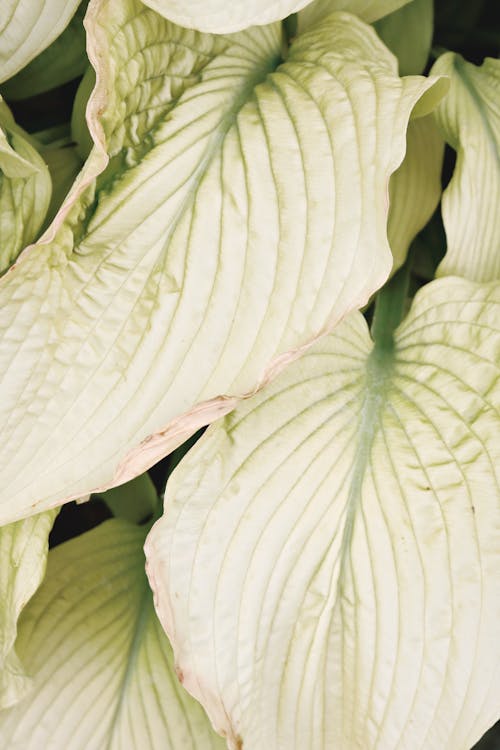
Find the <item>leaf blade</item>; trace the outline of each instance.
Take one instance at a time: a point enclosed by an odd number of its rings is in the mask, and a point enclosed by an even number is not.
[[[395,334],[395,350],[374,348],[361,314],[354,313],[271,385],[207,431],[170,478],[163,518],[154,526],[146,543],[147,569],[160,618],[170,637],[189,690],[201,701],[218,730],[227,732],[230,747],[265,748],[409,748],[437,750],[470,747],[497,718],[500,652],[494,636],[499,614],[497,537],[500,526],[500,483],[497,439],[499,412],[499,284],[479,285],[454,278],[431,283],[420,292],[409,315]]]

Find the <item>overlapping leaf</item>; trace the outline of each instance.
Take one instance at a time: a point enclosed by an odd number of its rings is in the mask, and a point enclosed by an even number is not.
[[[368,26],[349,14],[331,15],[324,24],[297,39],[281,63],[281,25],[258,27],[234,36],[206,36],[174,26],[135,1],[92,0],[87,17],[89,53],[98,72],[98,84],[87,110],[95,147],[50,229],[39,244],[26,250],[0,284],[2,346],[0,351],[1,521],[6,522],[136,476],[196,430],[231,409],[239,397],[260,387],[303,347],[368,299],[390,273],[391,257],[386,234],[388,180],[404,157],[407,123],[411,113],[426,114],[443,92],[442,80],[395,76],[395,61]]]
[[[38,588],[44,576],[48,549],[48,537],[57,511],[52,510],[0,528],[0,709],[15,705],[32,687],[32,682],[16,652],[16,642],[19,617],[23,609]]]
[[[170,646],[156,617],[144,570],[143,542],[145,530],[121,520],[113,520],[49,552],[46,580],[23,614],[18,640],[18,652],[33,677],[33,689],[26,699],[9,711],[0,712],[0,740],[2,747],[29,750],[52,747],[74,750],[150,750],[213,750],[224,747],[222,740],[215,735],[202,709],[180,686],[174,671]]]
[[[459,54],[447,53],[440,57],[433,67],[432,73],[449,75],[451,79],[451,90],[435,115],[447,141],[457,152],[457,160],[454,174],[443,196],[442,209],[447,238],[447,253],[438,270],[438,275],[455,274],[479,281],[500,280],[500,213],[498,209],[500,195],[500,60],[489,58],[479,67],[465,61]]]
[[[298,30],[302,32],[327,17],[330,13],[338,11],[346,11],[354,14],[368,23],[371,23],[382,17],[395,11],[413,0],[313,0],[298,14]]]
[[[176,24],[201,31],[223,34],[239,31],[254,25],[264,25],[283,19],[307,5],[311,0],[233,0],[229,2],[225,0],[145,0],[145,4]]]
[[[353,750],[468,750],[497,718],[500,701],[500,551],[498,543],[500,525],[500,287],[452,278],[433,282],[419,292],[407,320],[397,329],[392,345],[384,325],[374,347],[362,315],[356,312],[267,388],[210,429],[183,460],[167,484],[164,516],[154,527],[146,543],[148,569],[160,618],[171,638],[186,687],[203,703],[218,730],[227,734],[230,748],[252,750]]]
[[[394,12],[384,17],[375,23],[375,27],[380,37],[397,57],[399,65],[399,71],[401,75],[419,74],[423,72],[426,66],[431,47],[433,35],[434,0],[412,0]]]
[[[9,79],[51,44],[64,30],[78,7],[80,0],[2,0],[2,12],[0,18],[0,82]]]
[[[8,100],[13,101],[33,96],[56,87],[81,75],[88,65],[85,49],[85,33],[82,22],[86,11],[87,1],[83,0],[63,33],[54,40],[51,45],[35,58],[25,67],[1,86],[1,91]]]
[[[48,169],[43,159],[31,142],[28,136],[16,123],[8,107],[0,96],[0,273],[6,269],[25,245],[34,240],[45,218],[51,197],[51,181]]]

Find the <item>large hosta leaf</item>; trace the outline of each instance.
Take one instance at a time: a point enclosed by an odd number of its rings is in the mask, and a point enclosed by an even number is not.
[[[34,240],[45,218],[51,197],[51,180],[47,166],[27,135],[16,123],[8,107],[0,96],[0,273],[6,269],[25,245]]]
[[[0,82],[4,81],[11,77],[45,49],[63,32],[76,10],[81,0],[2,0],[2,5],[0,19]]]
[[[448,75],[451,79],[451,90],[435,115],[448,143],[457,151],[457,160],[454,174],[443,196],[442,209],[447,238],[447,253],[438,270],[438,275],[456,274],[479,281],[500,280],[500,214],[498,207],[500,200],[500,61],[488,57],[480,67],[465,61],[459,54],[447,53],[438,59],[431,72]]]
[[[0,709],[8,707],[19,701],[32,687],[32,682],[18,656],[15,645],[17,636],[18,620],[23,609],[38,588],[44,576],[48,549],[48,537],[57,511],[51,510],[24,520],[0,527]]]
[[[158,613],[172,641],[178,667],[187,687],[206,708],[216,728],[227,733],[232,750],[353,750],[468,750],[498,716],[500,703],[500,546],[500,287],[452,278],[431,283],[420,292],[392,344],[383,325],[375,348],[362,315],[354,313],[267,388],[207,431],[170,478],[165,499],[165,515],[154,527],[145,546]]]
[[[224,0],[144,0],[144,3],[166,18],[184,27],[201,31],[223,34],[242,30],[254,25],[268,24],[283,19],[307,5],[310,0],[232,0],[228,2]]]
[[[363,20],[370,23],[395,11],[413,0],[313,0],[298,14],[298,30],[301,32],[325,18],[331,13],[335,11],[347,11],[356,15]]]
[[[113,520],[49,552],[46,580],[23,614],[18,640],[18,652],[33,676],[33,688],[27,698],[9,711],[0,712],[0,741],[3,748],[71,750],[161,750],[222,750],[224,743],[215,735],[202,709],[181,687],[174,672],[170,645],[158,622],[144,571],[143,543],[146,530],[121,520]]]
[[[424,115],[442,92],[443,80],[395,77],[395,61],[371,28],[349,14],[337,14],[292,44],[286,62],[280,65],[281,25],[255,28],[234,36],[209,36],[175,27],[135,1],[93,0],[87,14],[89,53],[98,72],[98,84],[86,112],[96,145],[53,224],[37,245],[27,249],[0,283],[1,328],[0,411],[2,457],[0,519],[5,522],[136,476],[200,427],[230,410],[241,396],[261,386],[302,348],[368,299],[388,275],[392,262],[386,234],[388,180],[404,157],[407,121],[412,111]]]

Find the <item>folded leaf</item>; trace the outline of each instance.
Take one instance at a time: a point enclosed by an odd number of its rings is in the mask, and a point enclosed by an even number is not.
[[[4,271],[13,261],[24,246],[34,240],[45,218],[51,195],[51,179],[45,162],[32,143],[29,137],[16,123],[8,107],[0,96],[0,272]]]
[[[212,32],[223,34],[239,31],[254,25],[264,25],[283,19],[307,5],[310,0],[232,0],[228,2],[224,0],[144,0],[145,4],[166,18],[181,26],[205,32]]]
[[[14,705],[26,695],[32,687],[32,682],[18,656],[15,647],[19,617],[24,607],[36,591],[44,577],[48,548],[48,537],[57,511],[52,510],[0,528],[0,710]]]
[[[87,14],[89,44],[99,83],[86,109],[96,145],[51,228],[37,245],[27,249],[0,286],[2,348],[0,370],[1,477],[0,520],[9,521],[74,497],[118,484],[137,476],[201,427],[232,409],[239,398],[260,387],[306,346],[366,300],[385,281],[392,263],[386,232],[388,179],[404,158],[409,114],[429,111],[442,94],[442,79],[396,78],[394,60],[371,28],[349,14],[339,14],[294,42],[285,63],[280,64],[281,26],[258,27],[234,36],[208,36],[176,27],[133,1],[94,0]],[[109,165],[97,180],[92,179],[110,158]]]
[[[437,121],[443,132],[445,139],[457,152],[457,161],[453,177],[443,195],[442,210],[447,239],[447,254],[438,269],[438,275],[458,275],[477,281],[500,279],[500,213],[498,209],[500,198],[500,113],[498,105],[500,94],[500,61],[488,57],[480,67],[467,62],[459,55],[448,52],[439,58],[430,73],[448,75],[451,79],[451,90],[436,113]]]
[[[8,99],[13,101],[30,97],[52,89],[65,83],[83,74],[88,64],[85,48],[85,33],[83,25],[83,20],[88,2],[84,1],[79,6],[75,14],[62,34],[55,39],[50,46],[42,52],[25,67],[1,86],[1,92]]]
[[[78,7],[80,0],[2,0],[2,17],[0,21],[0,83],[10,78],[52,43],[64,30]]]
[[[367,23],[371,23],[384,16],[393,12],[403,6],[415,0],[314,0],[298,14],[298,31],[302,32],[325,18],[331,13],[337,11],[346,11],[356,15]]]
[[[433,29],[434,4],[433,0],[413,0],[375,23],[375,28],[380,37],[398,59],[400,76],[423,73],[427,63],[432,43]]]
[[[159,616],[173,644],[177,666],[189,691],[202,702],[218,731],[227,733],[230,748],[250,750],[353,750],[468,750],[497,718],[500,702],[500,549],[498,543],[500,528],[500,285],[480,285],[456,278],[434,281],[418,293],[409,315],[389,342],[383,325],[374,346],[361,313],[354,313],[270,385],[206,432],[170,477],[165,498],[165,516],[153,527],[146,544],[147,567]]]
[[[37,750],[50,747],[56,750],[142,750],[146,748],[168,750],[213,750],[224,747],[222,740],[215,735],[202,709],[180,686],[174,672],[170,646],[158,622],[144,571],[143,543],[146,529],[115,519],[52,550],[49,554],[46,580],[23,614],[18,640],[19,654],[33,676],[33,690],[25,700],[9,711],[0,713],[0,740],[3,747]]]
[[[407,151],[402,164],[392,176],[389,185],[389,193],[390,203],[388,223],[388,236],[394,259],[393,271],[397,270],[405,261],[409,247],[416,235],[428,222],[439,203],[441,195],[441,174],[444,151],[444,141],[432,115],[410,121],[407,133]]]

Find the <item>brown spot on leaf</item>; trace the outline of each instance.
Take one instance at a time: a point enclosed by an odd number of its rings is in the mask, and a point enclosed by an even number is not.
[[[183,684],[184,680],[184,674],[181,668],[177,666],[175,666],[175,671],[178,679],[181,684]]]

